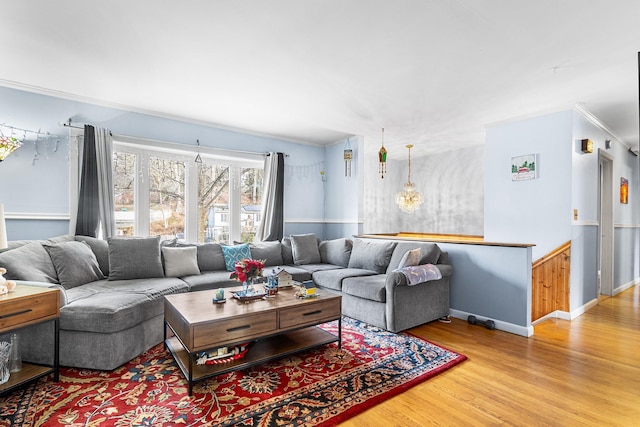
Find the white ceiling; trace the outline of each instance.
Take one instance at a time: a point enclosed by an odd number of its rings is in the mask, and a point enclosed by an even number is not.
[[[247,130],[308,143],[330,144],[350,135],[365,135],[367,143],[379,144],[381,127],[385,127],[385,144],[393,157],[405,158],[404,144],[414,143],[414,156],[484,143],[485,125],[582,105],[630,146],[638,146],[638,52],[640,48],[640,0],[243,0],[160,1],[156,0],[60,1],[27,1],[1,0],[3,18],[0,27],[0,85],[11,85],[120,107]]]

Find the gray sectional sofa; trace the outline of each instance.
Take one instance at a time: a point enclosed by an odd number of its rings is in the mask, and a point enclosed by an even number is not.
[[[313,234],[289,236],[281,242],[264,242],[248,245],[222,246],[214,243],[195,245],[171,241],[160,242],[157,238],[99,240],[91,237],[67,235],[45,240],[11,241],[8,249],[0,253],[0,266],[8,270],[4,277],[26,284],[59,288],[61,292],[60,331],[60,365],[105,370],[114,369],[162,341],[164,332],[163,319],[164,295],[218,288],[238,286],[238,282],[230,278],[229,266],[233,266],[234,258],[250,257],[265,260],[265,275],[275,266],[282,266],[298,281],[313,280],[321,292],[336,292],[342,294],[342,311],[344,315],[396,332],[447,316],[449,312],[449,277],[452,272],[447,255],[432,243],[392,241],[354,238],[318,241]],[[37,363],[52,363],[43,347],[53,346],[53,324],[49,322],[23,329],[23,359]],[[406,276],[395,269],[402,265],[435,264],[443,278],[408,287]]]

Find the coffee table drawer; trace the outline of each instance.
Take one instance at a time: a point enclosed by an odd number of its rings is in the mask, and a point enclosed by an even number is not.
[[[0,302],[0,331],[13,327],[26,325],[32,322],[47,318],[57,317],[59,308],[59,296],[58,292],[43,292],[32,295],[26,295],[20,298]]]
[[[314,302],[286,309],[280,311],[279,327],[283,329],[294,327],[320,323],[324,321],[329,321],[337,319],[341,316],[341,302],[339,298],[330,300]]]
[[[271,311],[226,320],[216,321],[194,326],[194,340],[193,344],[195,349],[204,349],[244,339],[245,338],[251,338],[277,331],[277,312]]]

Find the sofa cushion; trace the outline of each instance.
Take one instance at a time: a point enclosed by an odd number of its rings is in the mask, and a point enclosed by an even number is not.
[[[280,241],[265,241],[263,242],[250,243],[249,247],[252,259],[265,260],[265,266],[275,266],[282,265],[283,261],[281,245]]]
[[[193,246],[187,247],[165,247],[167,246],[161,248],[162,254],[164,261],[164,267],[165,277],[177,277],[200,274],[200,270],[198,266],[197,257],[197,247]]]
[[[126,330],[154,317],[163,315],[164,309],[164,296],[188,291],[188,285],[178,278],[146,278],[148,279],[114,281],[102,280],[67,290],[68,304],[61,309],[60,322],[60,329],[88,332],[109,333]]]
[[[234,279],[230,279],[230,273],[225,270],[220,271],[203,272],[199,275],[184,276],[180,278],[189,286],[190,292],[220,288],[224,288],[236,286],[240,286],[242,284]]]
[[[51,283],[57,283],[57,274],[54,266],[48,253],[44,248],[41,243],[35,242],[31,242],[23,245],[17,246],[13,249],[0,253],[0,267],[4,267],[8,270],[3,276],[9,280],[22,280]]]
[[[156,278],[164,277],[164,273],[162,265],[160,247],[160,238],[157,236],[150,238],[111,238],[108,240],[109,250],[109,280],[113,281],[131,279]]]
[[[318,286],[330,289],[341,291],[343,279],[349,277],[368,276],[378,274],[374,271],[361,269],[345,268],[337,269],[317,271],[312,274],[313,281]]]
[[[386,274],[380,274],[380,275],[357,277],[351,277],[343,279],[342,288],[342,292],[356,297],[383,303],[386,302]]]
[[[350,268],[358,268],[375,271],[377,273],[381,274],[385,272],[388,266],[397,242],[387,241],[375,241],[371,240],[355,239],[353,243],[353,247],[348,266]]]
[[[319,250],[322,263],[330,264],[347,267],[350,259],[353,243],[350,239],[344,238],[322,241],[319,244]]]
[[[330,264],[326,264],[320,263],[322,264],[310,264],[300,265],[296,267],[298,268],[307,271],[311,273],[318,271],[331,270],[346,268],[341,266]],[[288,266],[287,269],[289,268]]]
[[[225,267],[227,271],[231,272],[235,271],[235,264],[240,261],[244,259],[248,259],[252,258],[248,242],[243,244],[229,246],[223,245],[222,250],[224,256],[225,262]]]
[[[298,265],[305,264],[321,263],[321,258],[318,246],[318,241],[314,233],[308,233],[310,234],[291,235],[292,251],[294,264]]]
[[[85,242],[89,245],[95,256],[102,272],[106,278],[109,274],[109,246],[107,241],[102,239],[98,239],[94,237],[86,236],[75,236],[75,241],[81,241]]]
[[[421,258],[421,253],[422,251],[420,247],[415,249],[409,250],[405,252],[398,265],[398,269],[399,269],[411,266],[418,266]]]
[[[105,278],[100,268],[95,255],[87,243],[80,241],[68,241],[55,244],[42,244],[47,251],[56,270],[59,284],[68,289]]]
[[[389,273],[398,268],[401,260],[406,252],[417,248],[421,248],[421,259],[417,265],[428,264],[435,264],[437,263],[441,253],[440,247],[436,243],[418,242],[410,242],[406,241],[404,242],[398,242],[392,256],[387,269],[386,272]]]

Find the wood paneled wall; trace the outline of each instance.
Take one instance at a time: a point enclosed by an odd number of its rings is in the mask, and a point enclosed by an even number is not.
[[[556,310],[569,311],[570,271],[571,241],[568,241],[548,254],[536,261],[532,265],[532,322],[543,316]]]

